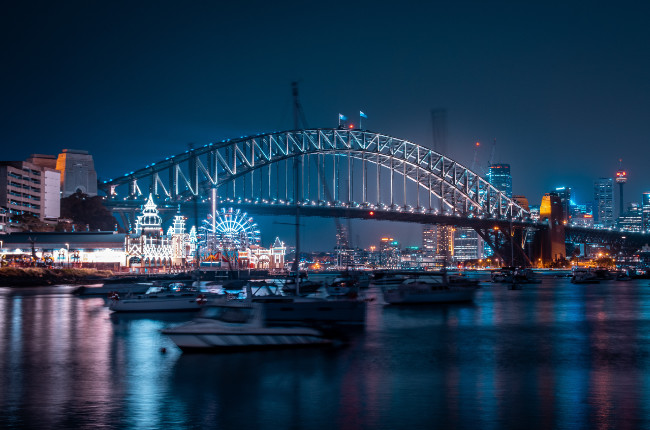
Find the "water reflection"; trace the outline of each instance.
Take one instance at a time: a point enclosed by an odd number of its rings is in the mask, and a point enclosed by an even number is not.
[[[194,313],[112,315],[101,299],[79,299],[64,288],[34,289],[0,289],[0,422],[3,428],[58,428],[81,427],[161,428],[177,427],[246,428],[427,428],[444,423],[451,428],[636,428],[649,426],[650,292],[644,282],[610,283],[588,286],[571,285],[568,280],[545,279],[543,283],[512,292],[499,284],[485,286],[477,295],[476,304],[408,307],[384,306],[380,299],[369,304],[366,329],[349,332],[349,345],[335,348],[227,354],[182,354],[159,330],[191,319]]]

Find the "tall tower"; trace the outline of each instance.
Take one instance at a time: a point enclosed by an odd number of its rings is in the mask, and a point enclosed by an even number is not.
[[[621,165],[622,159],[619,159],[619,169],[616,173],[616,181],[619,185],[620,194],[619,207],[619,217],[624,213],[624,200],[623,187],[627,180],[627,175],[626,171],[622,169]]]
[[[510,164],[502,163],[497,164],[490,164],[487,176],[488,182],[500,191],[504,193],[508,198],[512,198],[512,177],[510,171]]]
[[[599,178],[594,184],[594,199],[596,203],[596,207],[594,211],[594,220],[599,226],[607,228],[608,227],[612,227],[614,223],[613,206],[613,180],[610,178]]]
[[[643,224],[642,231],[650,232],[650,192],[644,192],[642,196],[642,210]]]

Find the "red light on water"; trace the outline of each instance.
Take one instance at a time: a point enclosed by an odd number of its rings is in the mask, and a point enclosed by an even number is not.
[[[369,214],[370,216],[374,216],[374,211],[370,211]]]

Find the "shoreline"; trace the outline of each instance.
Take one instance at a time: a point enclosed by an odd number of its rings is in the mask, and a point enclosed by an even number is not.
[[[74,284],[97,283],[101,282],[106,278],[114,276],[113,272],[109,270],[86,269],[70,268],[58,269],[5,267],[0,269],[0,287],[25,287],[48,286],[59,284]]]

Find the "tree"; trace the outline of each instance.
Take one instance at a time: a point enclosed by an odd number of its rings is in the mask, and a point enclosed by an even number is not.
[[[13,222],[18,223],[18,227],[24,232],[44,232],[53,230],[53,225],[48,224],[42,221],[36,216],[30,213],[22,213],[24,214],[14,215],[10,218]]]
[[[76,230],[83,231],[87,229],[94,230],[110,231],[114,229],[117,221],[103,203],[103,199],[100,195],[91,197],[81,192],[76,192],[68,197],[61,199],[61,217],[71,219]]]

